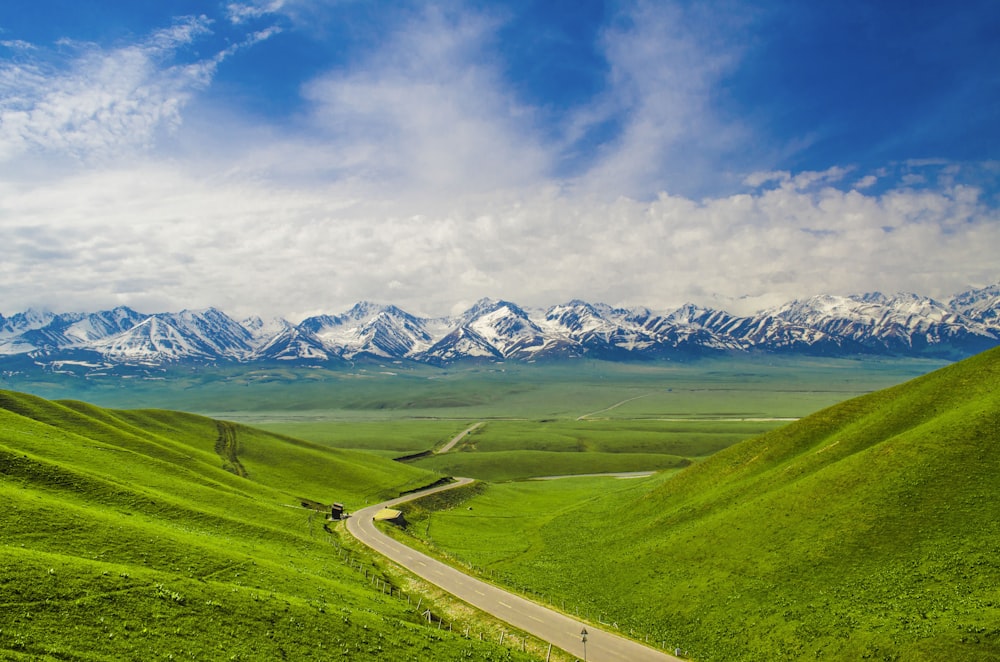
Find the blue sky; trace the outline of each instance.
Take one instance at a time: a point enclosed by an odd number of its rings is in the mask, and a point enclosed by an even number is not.
[[[576,298],[668,308],[688,301],[743,311],[821,292],[914,291],[939,297],[1000,280],[995,248],[1000,246],[1000,7],[994,2],[726,2],[379,2],[311,0],[124,2],[35,0],[0,6],[0,227],[8,239],[0,275],[0,313],[32,306],[64,310],[127,304],[146,311],[204,307],[289,316],[338,311],[361,299],[392,302],[421,314],[445,314],[486,295],[540,306]]]

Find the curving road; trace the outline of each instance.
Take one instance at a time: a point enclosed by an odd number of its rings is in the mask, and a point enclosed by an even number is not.
[[[352,514],[346,522],[347,530],[362,543],[424,579],[438,586],[473,606],[584,660],[584,647],[580,636],[585,626],[588,633],[585,659],[589,662],[654,662],[677,661],[675,657],[575,619],[465,574],[450,566],[410,548],[382,533],[374,526],[373,515],[383,508],[392,508],[400,504],[433,493],[471,483],[473,479],[463,478],[454,483],[440,486],[367,507]]]

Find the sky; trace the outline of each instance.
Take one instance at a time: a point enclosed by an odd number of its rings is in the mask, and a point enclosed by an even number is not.
[[[993,0],[844,0],[832,4],[796,0],[594,1],[169,0],[14,0],[0,5],[0,311],[95,311],[123,305],[148,313],[217,307],[235,316],[280,316],[295,321],[314,314],[342,312],[361,299],[394,304],[421,316],[455,315],[482,297],[504,298],[526,306],[547,306],[575,299],[667,311],[688,302],[744,313],[819,293],[912,292],[939,298],[1000,281],[1000,5]]]

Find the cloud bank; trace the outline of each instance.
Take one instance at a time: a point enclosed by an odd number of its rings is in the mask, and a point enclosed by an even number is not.
[[[818,292],[917,291],[941,297],[999,279],[994,248],[1000,245],[1000,217],[995,200],[974,182],[997,177],[995,163],[899,162],[868,172],[840,163],[818,171],[781,171],[768,159],[756,159],[757,170],[731,166],[755,138],[749,126],[727,119],[714,101],[719,85],[741,58],[741,49],[725,46],[726,33],[690,8],[659,3],[628,5],[598,34],[595,47],[608,63],[603,87],[586,102],[567,111],[558,131],[549,130],[552,110],[519,95],[492,49],[506,19],[451,4],[427,6],[401,17],[375,44],[302,83],[299,111],[277,123],[253,117],[211,95],[220,66],[291,28],[277,20],[296,3],[228,4],[227,21],[243,30],[241,38],[199,56],[195,48],[220,28],[206,17],[187,17],[127,45],[67,44],[62,60],[35,56],[27,43],[0,67],[0,226],[6,241],[0,269],[0,309],[7,314],[35,305],[66,311],[126,304],[145,311],[218,306],[236,315],[261,312],[295,318],[342,310],[361,299],[391,302],[424,316],[451,313],[486,295],[542,306],[575,298],[667,309],[689,301],[743,312]],[[677,194],[686,178],[732,181],[727,190],[700,196]],[[746,29],[736,15],[727,30]]]

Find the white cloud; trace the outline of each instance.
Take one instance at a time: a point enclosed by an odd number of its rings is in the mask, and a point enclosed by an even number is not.
[[[0,40],[0,46],[13,50],[20,51],[27,51],[36,50],[36,47],[31,43],[21,40]]]
[[[995,246],[1000,245],[1000,214],[979,202],[976,191],[962,186],[936,192],[897,189],[878,196],[829,188],[800,191],[785,187],[700,201],[666,194],[649,203],[622,198],[611,202],[550,187],[524,188],[518,195],[493,193],[433,201],[411,197],[360,200],[350,183],[287,188],[233,176],[204,179],[179,166],[150,164],[125,170],[95,171],[37,185],[0,184],[0,227],[8,240],[0,273],[0,299],[8,313],[37,302],[37,292],[53,293],[47,303],[57,309],[93,308],[125,303],[147,311],[216,305],[235,314],[259,313],[295,316],[344,310],[359,299],[390,301],[420,314],[447,314],[455,303],[489,295],[506,297],[526,305],[545,305],[574,298],[669,308],[687,301],[732,306],[745,294],[744,308],[825,291],[909,290],[943,297],[976,282],[996,281]]]
[[[280,12],[287,4],[286,0],[271,0],[266,2],[250,3],[233,2],[226,5],[227,16],[232,23],[238,25],[249,21]]]
[[[70,157],[83,162],[116,158],[149,149],[160,133],[175,131],[182,121],[182,111],[196,93],[209,85],[220,63],[237,50],[268,38],[277,31],[273,28],[250,34],[247,39],[209,57],[191,62],[172,62],[178,51],[210,32],[210,20],[203,16],[180,19],[168,28],[156,31],[139,43],[106,51],[94,45],[63,42],[63,47],[78,53],[62,70],[40,62],[7,62],[0,65],[0,163],[30,152]]]
[[[328,71],[307,85],[304,120],[263,127],[231,110],[211,108],[225,117],[189,117],[194,97],[212,81],[218,64],[237,50],[275,35],[277,27],[262,30],[212,56],[179,65],[174,54],[209,29],[206,19],[190,19],[132,46],[109,51],[78,44],[79,57],[62,71],[11,63],[0,69],[0,159],[13,172],[31,151],[74,156],[89,166],[0,179],[0,231],[6,239],[0,269],[0,301],[6,313],[45,303],[55,309],[90,309],[126,303],[146,312],[217,305],[234,314],[301,315],[343,310],[359,299],[390,301],[419,314],[438,315],[489,294],[536,306],[577,298],[668,308],[690,300],[704,304],[756,306],[821,292],[912,290],[943,297],[972,283],[995,282],[1000,215],[937,163],[904,164],[936,187],[865,193],[875,183],[868,175],[845,187],[851,168],[835,166],[820,172],[759,171],[743,178],[752,192],[699,199],[662,193],[682,177],[699,178],[734,136],[709,110],[709,92],[735,53],[706,47],[704,18],[655,4],[644,4],[603,39],[612,71],[607,92],[574,115],[561,140],[542,138],[532,109],[517,101],[487,48],[500,25],[490,17],[431,6],[347,70]],[[555,164],[599,123],[620,121],[621,132],[572,182],[554,179]],[[289,10],[281,2],[229,5],[233,22]],[[178,150],[168,160],[147,149],[162,131],[177,130]]]
[[[867,175],[862,177],[854,183],[854,187],[859,190],[867,189],[875,185],[878,181],[878,176],[871,174],[873,175]]]
[[[586,188],[646,198],[658,191],[700,188],[694,182],[724,179],[729,174],[718,170],[719,155],[732,153],[734,145],[746,138],[744,130],[737,121],[722,121],[715,113],[712,96],[714,86],[739,58],[739,47],[723,37],[723,29],[734,30],[732,23],[738,22],[737,12],[705,7],[640,1],[630,4],[604,34],[601,45],[610,70],[605,93],[596,104],[582,109],[572,122],[571,136],[583,135],[591,127],[610,120],[621,125],[620,135],[603,147],[596,161],[583,178]]]
[[[335,71],[312,82],[305,92],[314,105],[311,130],[328,141],[327,149],[340,161],[332,166],[350,170],[352,175],[397,191],[418,189],[437,195],[506,188],[536,182],[547,175],[550,156],[533,127],[532,110],[518,104],[505,87],[500,73],[480,51],[497,24],[479,15],[451,14],[433,7],[388,37],[386,46],[348,72]]]

